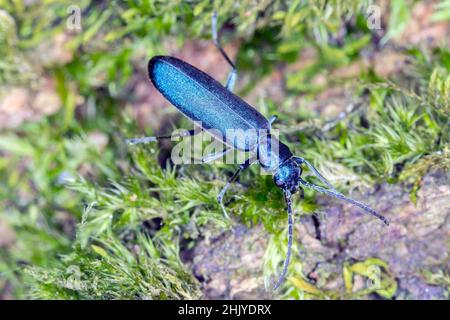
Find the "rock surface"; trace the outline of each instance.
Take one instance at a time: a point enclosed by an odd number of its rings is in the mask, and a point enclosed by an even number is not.
[[[398,185],[384,185],[374,194],[366,197],[371,205],[381,212],[389,219],[391,224],[388,228],[370,216],[351,206],[322,196],[322,211],[317,213],[319,224],[315,225],[312,217],[302,217],[295,227],[295,236],[300,248],[296,253],[302,262],[304,274],[315,281],[315,285],[323,290],[345,291],[342,271],[344,262],[362,261],[374,257],[381,259],[387,263],[391,273],[398,285],[394,298],[405,299],[443,299],[449,294],[444,283],[433,283],[425,274],[449,274],[450,268],[448,261],[450,244],[450,173],[432,172],[425,177],[415,206],[411,201],[407,192]],[[193,270],[196,276],[203,281],[204,297],[212,299],[235,299],[270,298],[272,294],[265,291],[262,270],[263,256],[267,246],[268,235],[260,225],[250,229],[241,225],[209,242],[203,241],[194,250]],[[379,298],[375,294],[370,298]]]

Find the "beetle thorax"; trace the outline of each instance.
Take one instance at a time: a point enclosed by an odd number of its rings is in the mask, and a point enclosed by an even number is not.
[[[263,137],[259,137],[259,141],[256,152],[258,156],[258,160],[260,164],[265,170],[273,173],[277,171],[278,169],[284,162],[292,157],[292,154],[287,146],[271,135],[270,134]]]

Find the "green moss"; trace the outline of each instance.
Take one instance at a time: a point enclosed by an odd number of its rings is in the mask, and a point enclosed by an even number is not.
[[[351,83],[358,108],[338,120],[324,118],[304,107],[329,85],[311,83],[314,78],[358,61],[363,50],[373,50],[373,35],[362,22],[367,1],[264,1],[257,5],[247,0],[238,6],[231,0],[214,2],[180,2],[133,1],[107,6],[101,2],[81,1],[83,31],[71,34],[67,50],[73,55],[71,59],[38,66],[33,65],[38,45],[64,31],[68,1],[33,3],[26,7],[20,2],[0,2],[5,11],[0,11],[0,52],[5,58],[0,64],[0,80],[6,93],[12,85],[36,90],[36,80],[46,76],[54,81],[62,106],[57,113],[0,133],[0,205],[3,225],[12,232],[14,241],[0,248],[0,291],[19,298],[100,299],[191,299],[201,297],[199,286],[187,264],[180,261],[180,252],[194,246],[199,239],[213,237],[231,228],[232,222],[224,217],[215,200],[232,166],[204,166],[162,167],[158,161],[157,145],[130,149],[124,144],[125,137],[137,135],[139,130],[125,107],[134,103],[127,87],[132,77],[142,72],[149,56],[163,52],[162,42],[169,38],[179,47],[194,39],[210,39],[210,17],[213,7],[219,8],[220,22],[235,25],[232,37],[242,42],[238,55],[238,64],[244,78],[250,79],[242,90],[243,94],[250,93],[260,80],[277,68],[297,61],[299,52],[309,47],[316,53],[309,68],[282,73],[287,86],[285,102],[279,105],[266,99],[264,115],[280,114],[280,127],[296,127],[302,130],[281,133],[294,152],[312,160],[339,189],[366,188],[385,181],[404,184],[414,198],[423,175],[432,168],[448,170],[450,54],[445,47],[428,52],[412,48],[406,52],[412,60],[412,76],[383,79],[372,70],[362,74],[360,79],[334,79],[333,83]],[[258,168],[252,168],[232,188],[227,197],[229,213],[247,225],[262,224],[270,237],[262,269],[267,283],[279,270],[286,247],[286,215],[281,193],[274,187],[271,177],[260,175]],[[284,284],[282,298],[340,298],[343,293],[323,291],[305,282],[300,259],[295,256],[290,267],[291,279]],[[317,208],[313,192],[307,190],[305,201],[295,201],[295,211],[307,216]],[[342,39],[335,40],[353,13],[356,21]],[[101,147],[91,133],[101,133],[107,142]],[[404,5],[397,14],[404,23]]]

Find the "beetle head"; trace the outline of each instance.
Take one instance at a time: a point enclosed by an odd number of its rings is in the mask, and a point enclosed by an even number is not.
[[[275,173],[273,178],[276,185],[284,191],[288,191],[291,195],[295,193],[298,189],[300,175],[301,175],[302,171],[301,167],[299,167],[293,159],[287,159],[284,163],[280,165]]]

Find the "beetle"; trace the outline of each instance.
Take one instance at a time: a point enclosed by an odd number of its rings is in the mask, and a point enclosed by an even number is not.
[[[155,56],[148,62],[148,72],[150,80],[159,92],[182,113],[192,121],[201,123],[202,129],[223,142],[228,147],[221,152],[207,156],[203,159],[204,163],[220,158],[229,151],[235,149],[247,152],[251,155],[237,170],[227,182],[216,198],[226,216],[223,198],[230,186],[244,170],[254,163],[259,163],[263,169],[272,174],[275,185],[282,190],[287,207],[288,221],[288,245],[282,271],[274,286],[274,291],[282,284],[286,275],[291,256],[293,225],[292,196],[299,190],[303,194],[302,186],[310,188],[345,201],[360,208],[381,220],[384,224],[389,225],[388,220],[383,216],[368,206],[345,196],[336,190],[315,168],[312,164],[302,157],[294,156],[288,147],[271,134],[271,127],[277,116],[267,119],[260,113],[242,99],[233,93],[233,89],[237,76],[236,67],[220,44],[217,31],[217,13],[214,11],[212,18],[212,34],[215,45],[232,69],[224,86],[207,74],[184,61],[170,56]],[[326,187],[319,186],[302,179],[302,165],[306,165],[309,169]],[[127,140],[129,144],[147,143],[161,139],[170,138],[170,136],[136,138]],[[246,134],[230,136],[230,129]],[[194,135],[193,130],[177,136]],[[277,146],[277,150],[273,150],[272,146]]]

